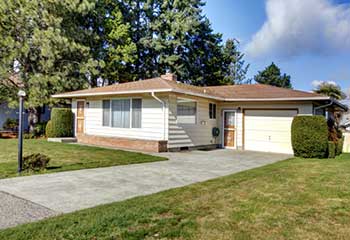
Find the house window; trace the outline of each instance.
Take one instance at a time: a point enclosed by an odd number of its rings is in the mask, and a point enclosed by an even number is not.
[[[132,128],[141,128],[141,124],[142,112],[141,113],[142,105],[142,100],[140,99],[133,99],[132,102]]]
[[[116,99],[114,100],[103,100],[103,126],[110,126],[116,128],[141,128],[141,120],[142,116],[141,112],[142,104],[142,99]]]
[[[122,99],[118,100],[112,100],[112,127],[121,128],[130,128],[130,99]]]
[[[178,98],[177,101],[177,121],[178,123],[187,124],[196,124],[197,112],[197,104],[195,101],[187,99]]]
[[[209,118],[212,119],[216,119],[216,104],[210,103],[209,104]]]
[[[110,100],[103,100],[103,126],[110,126]]]

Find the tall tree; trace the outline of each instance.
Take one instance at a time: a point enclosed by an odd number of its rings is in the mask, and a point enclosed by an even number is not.
[[[322,94],[333,98],[339,100],[344,99],[347,97],[345,93],[341,90],[340,86],[333,83],[326,82],[322,82],[322,83],[318,85],[314,91],[316,93]]]
[[[223,58],[222,48],[221,44],[222,40],[222,36],[213,32],[209,21],[202,12],[202,8],[204,4],[202,0],[138,0],[136,1],[126,0],[121,2],[121,8],[126,22],[130,23],[130,28],[132,41],[136,44],[137,53],[135,62],[128,65],[128,72],[132,73],[133,79],[141,79],[158,76],[166,71],[170,71],[178,75],[179,81],[186,81],[192,84],[201,85],[215,85],[219,84],[224,75],[222,68]]]
[[[244,56],[245,55],[238,50],[239,41],[235,39],[228,39],[225,44],[223,48],[224,60],[223,70],[227,72],[226,73],[223,80],[223,83],[228,84],[244,84],[249,82],[250,81],[246,79],[246,75],[250,66],[250,65],[245,63]]]
[[[0,55],[0,87],[9,94],[6,100],[11,104],[15,104],[17,100],[16,92],[21,88],[27,92],[26,106],[29,111],[29,118],[30,130],[33,131],[34,126],[39,120],[38,107],[52,103],[51,95],[60,92],[79,89],[86,85],[98,63],[91,58],[89,48],[82,41],[92,32],[76,24],[78,19],[84,17],[94,6],[94,0],[83,0],[79,1],[69,0],[53,0],[49,1],[31,0],[2,0],[0,4]],[[16,75],[16,81],[11,80]]]
[[[290,76],[285,74],[281,74],[281,72],[279,68],[273,63],[272,64],[257,74],[254,78],[254,80],[258,83],[262,84],[266,84],[279,87],[288,88],[292,88],[291,82],[290,80]]]

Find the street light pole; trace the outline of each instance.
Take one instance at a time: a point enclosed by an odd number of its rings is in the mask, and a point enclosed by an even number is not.
[[[26,93],[22,90],[21,89],[18,93],[19,99],[19,119],[18,138],[18,172],[19,174],[22,172],[23,160],[23,127],[24,129],[23,122],[24,103],[24,99],[26,95]]]

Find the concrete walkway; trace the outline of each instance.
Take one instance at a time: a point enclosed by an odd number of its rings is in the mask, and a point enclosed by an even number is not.
[[[50,210],[48,216],[53,214],[66,213],[99,205],[123,200],[137,196],[146,195],[169,189],[183,186],[258,167],[292,157],[290,155],[250,152],[243,152],[228,150],[215,150],[213,151],[198,151],[156,154],[158,155],[168,157],[170,161],[103,168],[91,169],[15,178],[0,180],[0,191],[10,194],[29,201],[30,203]],[[0,229],[2,224],[0,220]]]

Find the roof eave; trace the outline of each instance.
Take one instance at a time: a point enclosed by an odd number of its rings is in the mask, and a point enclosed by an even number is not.
[[[53,95],[50,97],[55,98],[77,98],[82,97],[101,96],[119,95],[128,94],[140,94],[144,93],[161,92],[171,92],[174,90],[170,89],[155,89],[153,90],[143,90],[125,91],[121,91],[117,92],[113,91],[107,92],[89,93],[81,93],[63,94],[59,94]]]
[[[315,101],[326,100],[330,100],[330,98],[328,97],[324,97],[320,96],[322,97],[293,97],[287,98],[289,97],[283,98],[233,98],[226,98],[225,101],[241,101],[245,102],[264,101]]]
[[[274,98],[224,98],[206,94],[196,93],[188,91],[182,91],[177,89],[173,89],[169,88],[170,89],[155,89],[145,90],[123,91],[116,92],[114,91],[107,92],[91,93],[82,93],[60,94],[52,95],[53,98],[76,98],[83,97],[104,96],[119,95],[130,94],[155,93],[167,92],[171,92],[188,95],[210,99],[221,101],[231,102],[252,102],[275,101],[309,101],[330,100],[330,97],[316,96],[318,97],[308,97]],[[342,104],[338,102],[339,105],[346,106]]]

